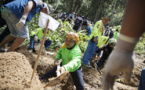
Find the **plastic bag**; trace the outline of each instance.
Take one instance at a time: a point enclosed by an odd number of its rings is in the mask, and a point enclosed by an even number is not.
[[[46,25],[49,18],[49,22],[48,29],[53,30],[53,31],[57,29],[60,23],[54,19],[50,16],[44,13],[40,12],[39,20],[38,25],[39,26],[43,28],[46,28]]]

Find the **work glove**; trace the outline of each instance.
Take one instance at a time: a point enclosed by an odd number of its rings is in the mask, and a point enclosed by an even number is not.
[[[38,42],[38,38],[35,34],[34,36],[34,41],[37,42]]]
[[[64,73],[66,71],[64,67],[57,67],[57,72],[56,70],[57,76],[57,77]]]
[[[113,86],[116,78],[118,74],[119,76],[120,72],[124,72],[125,76],[124,75],[125,81],[125,83],[129,83],[130,81],[131,76],[134,65],[133,51],[136,44],[137,43],[130,43],[123,41],[119,39],[118,40],[116,47],[112,52],[110,55],[106,64],[105,67],[103,79],[103,90],[107,90],[111,89],[113,90]]]
[[[23,27],[25,24],[27,17],[23,15],[22,17],[16,25],[19,29]]]

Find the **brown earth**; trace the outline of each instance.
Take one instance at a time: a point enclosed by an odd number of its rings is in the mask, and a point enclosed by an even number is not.
[[[141,71],[144,67],[145,66],[144,59],[145,58],[144,56],[140,57],[140,55],[136,55],[135,65],[131,79],[131,83],[128,85],[125,84],[123,78],[123,74],[120,74],[120,76],[121,82],[119,83],[116,82],[114,86],[114,89],[117,90],[137,90],[139,82],[140,75]],[[84,78],[85,86],[85,90],[102,90],[102,75],[100,75],[96,69],[92,68],[93,69],[87,69],[89,68],[82,67],[82,70]],[[47,72],[49,70],[53,68],[53,65],[54,59],[56,52],[52,52],[55,53],[54,55],[41,55],[38,65],[37,70],[37,74],[40,76]],[[71,78],[70,74],[68,74],[61,83],[55,86],[45,88],[45,90],[75,90],[75,88],[73,84],[72,78]],[[32,53],[31,55],[25,47],[19,47],[21,48],[17,49],[17,52],[19,52],[19,53],[11,52],[12,55],[17,56],[17,54],[22,53],[21,55],[24,56],[26,56],[26,59],[22,61],[29,61],[31,65],[25,64],[20,66],[23,66],[23,68],[28,66],[29,67],[34,66],[37,55],[38,54]],[[24,78],[30,79],[32,72],[32,67],[31,70],[25,69],[27,70],[21,70],[21,74],[23,72],[30,72],[29,74],[29,78],[28,76]],[[38,80],[40,82],[38,77],[37,76],[37,80],[33,80],[35,83]],[[41,82],[43,86],[47,84],[45,82]],[[2,82],[6,82],[10,80],[4,79],[6,80],[2,79],[5,80]],[[7,60],[6,57],[2,57],[6,60]],[[9,62],[13,61],[10,58]],[[19,72],[16,72],[16,75],[18,75]],[[20,67],[16,69],[19,70],[20,70]],[[7,54],[9,53],[6,53],[7,57],[8,56]],[[11,84],[9,81],[8,84]],[[2,85],[0,82],[0,86]],[[36,84],[36,86],[40,86],[38,85]],[[14,58],[14,59],[18,60],[15,58]],[[8,65],[11,66],[11,65],[12,64]],[[9,86],[6,87],[9,88]],[[14,71],[16,70],[11,70]],[[1,79],[0,81],[1,83]],[[25,55],[22,55],[23,54]],[[0,62],[1,63],[1,60]],[[1,68],[1,65],[0,66]]]
[[[33,70],[32,69],[30,64],[24,55],[16,52],[10,52],[8,53],[0,53],[0,89],[5,90],[25,90],[23,89],[32,90],[38,90],[42,89],[43,86],[42,85],[39,79],[38,80],[38,76],[36,73],[33,80],[36,82],[32,82],[30,89],[29,87],[29,83],[31,76]]]

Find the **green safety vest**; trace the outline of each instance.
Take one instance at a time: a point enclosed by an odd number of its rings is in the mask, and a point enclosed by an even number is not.
[[[96,22],[92,31],[88,39],[91,40],[92,38],[93,37],[99,36],[97,37],[99,38],[100,37],[102,33],[101,30],[102,24],[102,20],[100,20]]]
[[[117,41],[118,38],[118,34],[120,34],[118,32],[114,32],[114,37]]]
[[[31,36],[36,35],[37,36],[39,40],[43,37],[44,33],[43,32],[43,28],[38,28],[34,31],[32,31],[30,32]],[[46,34],[47,37],[49,37],[49,34]]]
[[[97,45],[99,48],[103,45],[107,44],[106,41],[107,41],[109,37],[103,36],[101,36],[98,41],[98,44]]]

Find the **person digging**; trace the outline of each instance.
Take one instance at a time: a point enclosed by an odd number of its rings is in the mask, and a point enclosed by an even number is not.
[[[102,56],[99,61],[96,62],[95,60],[91,62],[90,62],[92,66],[92,67],[96,67],[100,74],[101,73],[102,75],[101,69],[103,69],[105,63],[111,53],[114,48],[116,44],[116,39],[115,38],[111,38],[110,40],[109,38],[108,44],[105,45],[101,48],[96,51],[96,53],[97,53],[103,50],[103,52]],[[119,75],[116,80],[118,82],[120,82]],[[96,63],[97,64],[92,64],[92,63]],[[94,66],[95,65],[97,66]]]
[[[31,30],[30,42],[29,49],[29,53],[35,52],[35,51],[34,47],[35,43],[41,43],[43,35],[44,35],[44,29],[42,28],[38,28],[36,30],[32,31]],[[45,49],[46,51],[51,44],[52,42],[50,39],[49,35],[49,31],[47,31],[46,34],[44,46],[45,46]],[[47,51],[46,52],[47,54]]]
[[[81,69],[81,51],[78,45],[79,43],[79,36],[76,34],[72,32],[71,32],[67,34],[66,37],[65,42],[60,48],[57,52],[54,63],[55,67],[54,68],[50,70],[39,78],[41,80],[45,80],[49,81],[48,79],[52,77],[56,77],[57,75],[57,73],[63,74],[66,71],[70,72],[71,75],[76,88],[76,90],[84,90],[84,84],[83,75]],[[60,67],[57,67],[56,64],[61,58],[62,60],[62,64],[61,62]]]

